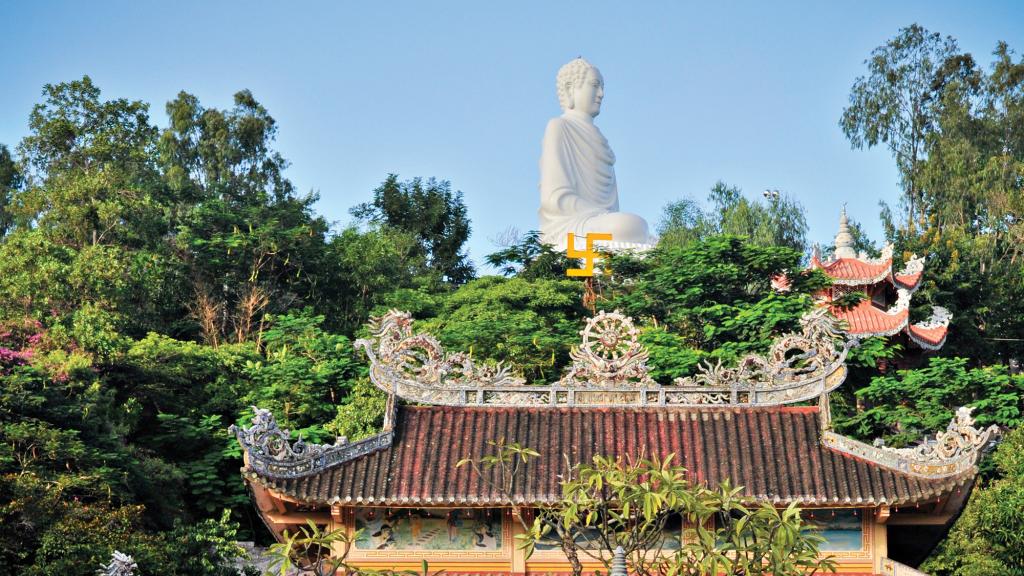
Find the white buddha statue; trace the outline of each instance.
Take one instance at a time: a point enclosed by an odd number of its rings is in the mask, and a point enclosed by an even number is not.
[[[618,193],[614,168],[615,157],[606,139],[594,123],[594,119],[599,113],[604,91],[603,78],[598,69],[582,58],[578,58],[561,67],[557,76],[557,94],[564,114],[549,121],[544,136],[540,161],[540,181],[541,205],[538,211],[542,240],[560,250],[566,249],[568,232],[582,237],[589,233],[612,233],[614,245],[644,245],[652,242],[646,221],[639,216],[619,211]]]

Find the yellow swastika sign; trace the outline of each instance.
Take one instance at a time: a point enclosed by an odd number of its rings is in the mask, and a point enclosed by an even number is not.
[[[569,232],[567,242],[567,257],[575,259],[580,258],[584,259],[584,267],[580,269],[568,269],[566,272],[567,276],[574,277],[591,277],[594,273],[594,260],[599,257],[598,253],[594,251],[593,246],[595,241],[612,241],[612,234],[608,233],[590,233],[586,234],[585,250],[579,250],[575,248],[575,235]]]

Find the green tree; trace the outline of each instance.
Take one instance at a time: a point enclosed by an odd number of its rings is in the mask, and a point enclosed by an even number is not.
[[[263,341],[262,359],[246,362],[245,371],[253,386],[245,400],[246,404],[267,408],[282,416],[282,426],[300,429],[317,440],[324,435],[322,425],[336,415],[335,406],[348,396],[352,383],[360,370],[350,340],[344,336],[326,332],[321,328],[325,317],[311,315],[309,309],[270,317]]]
[[[351,336],[361,329],[375,310],[395,304],[394,300],[396,291],[423,290],[429,294],[446,291],[431,277],[422,275],[426,267],[416,239],[411,233],[386,226],[372,226],[365,230],[350,225],[329,239],[323,259],[325,263],[321,272],[322,290],[326,295],[319,307],[327,318],[325,327]]]
[[[12,202],[15,191],[20,188],[22,180],[20,171],[7,146],[0,144],[0,239],[13,227],[14,220]]]
[[[552,246],[541,242],[539,231],[532,231],[514,239],[501,249],[487,256],[486,260],[489,265],[498,269],[503,276],[515,276],[527,280],[548,279],[557,280],[566,278],[566,270],[576,266],[576,262],[566,257],[563,253],[555,251]]]
[[[977,408],[977,420],[980,426],[995,425],[1017,427],[1024,423],[1024,374],[1011,374],[1006,366],[1000,365],[969,369],[967,359],[932,357],[926,367],[873,377],[866,387],[856,391],[856,396],[865,403],[866,408],[849,417],[835,418],[836,429],[848,431],[863,439],[884,438],[894,446],[904,446],[919,440],[925,435],[943,430],[954,415],[954,410],[960,406],[971,406]]]
[[[1024,345],[1017,336],[1024,328],[1021,304],[1024,299],[1024,278],[1021,274],[1022,214],[1024,207],[1024,132],[1024,98],[1021,94],[1023,62],[1014,60],[1012,51],[1002,42],[995,51],[995,61],[989,74],[975,69],[969,55],[952,56],[941,69],[923,67],[913,73],[917,76],[934,75],[927,106],[927,123],[914,171],[916,217],[903,225],[887,206],[882,215],[888,239],[895,244],[899,260],[914,253],[929,256],[925,283],[914,298],[916,304],[939,304],[951,310],[953,320],[944,353],[973,358],[978,363],[1004,362],[1021,355]],[[925,66],[911,61],[907,67]]]
[[[881,143],[886,145],[895,158],[904,189],[907,203],[907,226],[911,231],[922,213],[920,176],[921,164],[926,157],[926,137],[936,129],[937,109],[945,87],[952,82],[976,82],[974,61],[970,56],[961,53],[955,39],[929,32],[916,23],[900,30],[897,36],[874,50],[866,62],[869,72],[866,77],[858,77],[851,90],[849,106],[844,109],[840,125],[854,148],[872,147]]]
[[[165,182],[176,198],[171,207],[176,216],[176,243],[188,266],[193,296],[187,305],[206,342],[216,345],[225,341],[240,342],[260,336],[263,313],[280,313],[291,307],[318,303],[321,296],[318,271],[322,269],[327,223],[311,211],[317,195],[298,196],[284,174],[288,164],[271,146],[277,132],[277,123],[248,90],[235,93],[233,108],[227,111],[202,107],[195,97],[183,92],[166,106],[171,125],[160,136],[158,151]]]
[[[157,241],[168,229],[160,206],[162,195],[153,154],[157,131],[150,123],[147,103],[122,99],[104,101],[100,99],[100,89],[86,76],[80,80],[43,87],[45,102],[35,106],[29,118],[30,133],[17,148],[27,169],[27,186],[15,196],[19,222],[29,222],[45,230],[57,241],[74,247],[115,243],[136,248]]]
[[[567,363],[570,346],[578,341],[578,331],[587,312],[580,303],[580,283],[569,280],[532,280],[489,276],[474,280],[459,288],[443,301],[437,316],[421,322],[421,328],[437,336],[443,344],[453,350],[469,351],[475,358],[507,363],[519,369],[528,380],[544,381],[558,375]]]
[[[354,216],[364,221],[385,225],[412,233],[418,241],[420,255],[424,257],[430,270],[447,282],[457,285],[464,283],[474,277],[474,270],[463,247],[470,234],[471,228],[461,191],[451,191],[450,181],[416,178],[406,181],[399,181],[397,174],[389,174],[385,181],[373,193],[373,200],[356,206],[350,211]]]
[[[687,376],[703,355],[730,362],[749,352],[763,352],[778,334],[798,331],[799,319],[812,306],[812,295],[827,284],[827,279],[819,272],[794,273],[800,268],[801,253],[789,248],[757,245],[743,238],[732,236],[720,236],[682,246],[659,247],[643,261],[643,269],[635,279],[625,279],[626,286],[608,298],[609,307],[619,307],[634,317],[651,325],[644,336],[657,375],[666,377]],[[783,293],[771,288],[771,279],[783,273],[789,274],[790,289]]]
[[[705,209],[692,199],[686,198],[670,203],[665,207],[658,228],[661,246],[683,246],[691,242],[705,240],[717,235],[744,236],[754,243],[763,246],[785,246],[801,252],[805,252],[807,226],[802,206],[791,198],[776,191],[767,193],[765,201],[751,201],[743,196],[740,189],[720,181],[712,187],[707,199],[711,205],[711,209]]]

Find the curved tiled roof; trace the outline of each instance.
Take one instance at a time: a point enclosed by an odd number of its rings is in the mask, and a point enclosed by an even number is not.
[[[821,268],[836,284],[853,285],[864,285],[878,283],[888,278],[891,274],[892,260],[887,259],[879,263],[868,262],[854,258],[841,258],[823,264],[817,257],[811,259],[811,267]]]
[[[903,274],[905,275],[894,274],[893,279],[897,288],[903,288],[914,292],[919,286],[924,272],[917,272],[912,274]]]
[[[910,337],[914,342],[923,348],[931,350],[937,350],[943,346],[948,332],[948,326],[943,325],[931,327],[926,327],[919,325],[910,325],[907,330]]]
[[[909,311],[905,309],[894,314],[890,314],[874,306],[870,300],[863,300],[853,306],[845,309],[834,307],[830,310],[838,319],[847,321],[848,333],[859,336],[886,336],[895,334],[901,331],[907,326],[909,318]]]
[[[715,484],[727,479],[744,487],[748,499],[784,503],[799,501],[806,505],[903,505],[930,502],[970,482],[973,472],[942,479],[927,479],[903,473],[823,446],[817,407],[668,409],[632,408],[483,408],[426,406],[398,408],[393,446],[298,479],[274,480],[251,473],[249,478],[302,502],[416,506],[431,505],[509,505],[498,489],[498,473],[490,470],[491,482],[483,482],[467,466],[455,467],[464,456],[476,458],[493,453],[487,441],[501,438],[536,449],[542,455],[526,464],[513,489],[513,504],[553,502],[560,493],[560,475],[566,472],[566,461],[587,462],[596,454],[624,457],[676,454],[676,461],[688,469],[694,481]]]

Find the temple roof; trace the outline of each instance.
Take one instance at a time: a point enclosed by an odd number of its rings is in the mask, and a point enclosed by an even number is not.
[[[565,462],[588,462],[596,455],[631,458],[675,455],[675,461],[688,469],[694,481],[714,485],[726,479],[742,487],[748,500],[823,506],[908,505],[933,501],[969,483],[975,474],[972,468],[943,478],[924,478],[888,468],[823,444],[818,407],[722,408],[508,408],[427,406],[398,408],[392,446],[297,479],[273,479],[252,472],[250,477],[295,500],[312,503],[333,503],[395,506],[539,504],[559,498],[561,476],[567,472]],[[456,464],[463,457],[479,458],[494,453],[487,441],[501,439],[536,449],[542,455],[528,463],[513,486],[511,503],[494,487],[500,484],[498,473],[491,469],[491,482],[483,482],[466,466],[457,469]]]
[[[906,333],[910,341],[927,350],[938,350],[945,342],[950,316],[948,310],[940,307],[933,307],[933,315],[928,321],[913,326],[909,321],[909,306],[911,297],[921,285],[924,267],[924,258],[912,255],[901,270],[893,271],[893,245],[884,246],[880,258],[872,258],[864,253],[857,254],[852,247],[854,243],[844,207],[840,217],[839,231],[836,236],[833,259],[821,260],[817,250],[812,254],[809,267],[820,269],[832,279],[834,285],[856,287],[866,287],[886,282],[896,289],[899,298],[889,310],[877,308],[870,299],[846,310],[832,306],[831,311],[837,318],[845,321],[847,331],[856,337],[889,336],[902,332]],[[785,289],[784,282],[773,280],[773,286],[780,290]],[[832,302],[833,294],[827,291],[822,295],[827,302]]]
[[[907,330],[908,335],[912,341],[919,346],[928,350],[936,350],[940,348],[944,345],[948,332],[948,325],[944,324],[937,325],[923,324],[910,324]]]
[[[913,448],[899,449],[863,443],[830,431],[829,393],[846,378],[845,357],[857,339],[843,341],[825,307],[818,307],[801,319],[802,332],[780,336],[765,355],[747,355],[736,367],[704,366],[697,374],[663,386],[649,377],[646,351],[630,318],[602,311],[587,322],[567,373],[554,384],[529,385],[503,366],[477,365],[467,354],[446,352],[431,335],[412,331],[410,314],[393,310],[371,322],[373,337],[356,342],[370,358],[370,380],[389,395],[382,432],[355,442],[340,437],[333,445],[309,444],[278,427],[271,411],[256,408],[252,426],[231,428],[245,450],[247,477],[300,502],[407,506],[540,504],[556,500],[569,463],[587,463],[596,455],[627,458],[674,455],[697,482],[715,485],[729,478],[751,500],[822,506],[903,505],[930,502],[973,480],[981,454],[999,432],[995,427],[976,429],[969,408],[960,408],[947,430]],[[499,492],[497,479],[482,480],[469,468],[455,465],[464,457],[478,461],[492,452],[489,441],[516,442],[541,453],[529,462],[509,494]],[[905,292],[900,300],[903,321],[909,296]],[[816,398],[818,407],[791,406]],[[923,331],[949,319],[933,318]],[[400,400],[425,406],[401,406]]]
[[[833,307],[832,312],[838,319],[846,321],[851,334],[870,336],[886,336],[898,333],[907,327],[909,316],[909,309],[898,310],[892,313],[880,309],[874,306],[871,300],[863,300],[854,306],[846,309]]]
[[[840,258],[829,261],[822,261],[816,256],[812,256],[811,263],[811,268],[821,268],[836,284],[857,285],[866,285],[875,284],[889,279],[891,273],[892,263],[891,258],[879,261],[864,260],[856,258]]]

